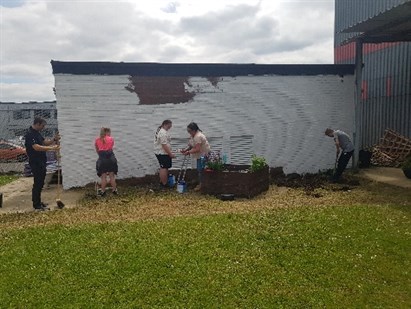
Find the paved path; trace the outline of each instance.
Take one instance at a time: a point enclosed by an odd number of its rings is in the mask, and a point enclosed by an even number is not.
[[[388,184],[405,188],[411,188],[411,179],[406,178],[403,172],[400,168],[380,167],[374,167],[366,169],[360,169],[360,175],[371,180]]]
[[[0,190],[3,194],[3,205],[0,209],[0,214],[4,213],[23,212],[33,211],[31,197],[31,191],[33,183],[33,177],[22,177],[4,186],[0,186]],[[80,190],[68,190],[62,192],[60,199],[62,200],[67,208],[75,207],[77,205],[77,201],[85,194]],[[52,185],[48,186],[46,185],[42,193],[42,201],[49,205],[50,209],[56,209],[57,185]]]

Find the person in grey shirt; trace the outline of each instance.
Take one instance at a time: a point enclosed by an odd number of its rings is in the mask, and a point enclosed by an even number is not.
[[[354,150],[354,146],[348,134],[340,130],[335,130],[327,128],[324,134],[333,138],[335,143],[336,149],[336,161],[338,157],[338,165],[336,169],[332,178],[332,182],[338,182],[349,161],[353,154]]]

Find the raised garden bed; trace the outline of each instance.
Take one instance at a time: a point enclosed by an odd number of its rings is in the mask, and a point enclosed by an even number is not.
[[[251,198],[269,189],[269,167],[267,166],[261,170],[256,172],[249,171],[250,165],[225,165],[223,171],[204,170],[201,193],[213,195],[229,194],[233,194],[237,197]]]

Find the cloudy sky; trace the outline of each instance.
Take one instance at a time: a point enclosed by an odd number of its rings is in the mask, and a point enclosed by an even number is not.
[[[275,64],[292,63],[333,63],[334,0],[208,0],[204,1],[184,0],[169,1],[162,0],[0,0],[0,101],[10,102],[54,100],[53,90],[54,80],[49,60],[74,61],[174,62],[187,63],[271,63]]]

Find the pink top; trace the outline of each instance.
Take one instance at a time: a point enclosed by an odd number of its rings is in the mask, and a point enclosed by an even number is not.
[[[110,136],[105,136],[104,138],[105,142],[104,144],[100,137],[97,137],[95,141],[95,146],[97,147],[98,151],[106,151],[113,150],[114,143],[114,139]]]

